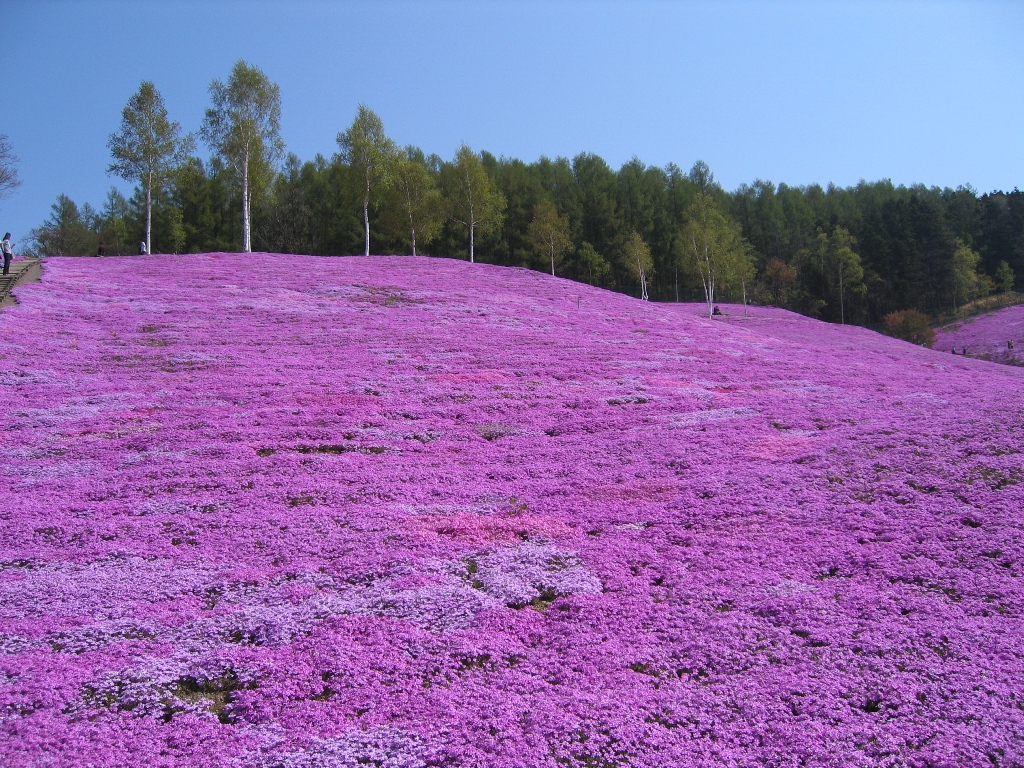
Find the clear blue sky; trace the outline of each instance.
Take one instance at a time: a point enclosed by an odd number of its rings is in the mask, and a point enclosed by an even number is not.
[[[686,169],[702,158],[728,190],[758,178],[791,184],[855,184],[861,179],[943,186],[970,184],[982,192],[1024,186],[1024,2],[1005,0],[958,2],[557,2],[440,2],[231,2],[0,0],[0,133],[7,133],[17,155],[23,186],[0,204],[0,225],[22,239],[45,219],[58,193],[100,208],[109,187],[131,188],[107,174],[107,137],[119,127],[121,109],[145,78],[153,81],[164,97],[172,119],[196,131],[207,106],[210,80],[225,79],[237,59],[259,66],[282,89],[284,142],[303,160],[336,152],[335,135],[350,124],[360,102],[377,111],[393,139],[450,158],[460,144],[527,161],[594,151],[616,168],[635,155],[650,165],[676,163]]]

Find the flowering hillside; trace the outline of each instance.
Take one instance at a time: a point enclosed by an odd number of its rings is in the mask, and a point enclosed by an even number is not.
[[[941,351],[950,352],[954,347],[959,354],[965,347],[968,354],[982,356],[997,362],[1024,365],[1024,305],[1015,305],[936,329],[936,341],[934,348]]]
[[[726,308],[726,317],[708,320],[697,306],[651,304],[533,272],[449,260],[208,254],[115,259],[50,259],[40,283],[19,288],[19,305],[0,312],[0,391],[4,404],[0,506],[0,764],[7,766],[222,766],[236,768],[634,766],[1019,766],[1024,764],[1024,466],[1024,371],[919,348],[858,328],[831,326],[778,310]]]

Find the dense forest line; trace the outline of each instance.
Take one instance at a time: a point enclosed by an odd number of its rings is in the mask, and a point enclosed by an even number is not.
[[[420,253],[537,269],[659,301],[742,299],[785,307],[829,321],[876,325],[892,311],[915,309],[938,321],[979,296],[1020,289],[1024,272],[1024,192],[896,186],[888,181],[864,182],[852,187],[790,186],[759,180],[726,192],[702,161],[685,171],[672,163],[662,169],[635,158],[616,170],[595,153],[526,162],[462,148],[451,161],[412,147],[400,149],[386,137],[378,117],[363,106],[351,127],[337,135],[338,153],[305,161],[285,152],[276,131],[275,89],[258,70],[239,61],[228,82],[211,85],[214,102],[200,135],[213,152],[206,161],[195,154],[195,140],[170,123],[152,84],[144,83],[125,111],[122,132],[111,137],[112,171],[140,183],[130,200],[112,188],[100,211],[60,196],[49,219],[33,232],[33,248],[41,255],[136,252],[140,239],[162,252],[242,251],[254,250],[325,255]],[[153,109],[169,126],[164,165],[148,177],[123,161],[133,135],[132,114]],[[232,150],[229,97],[250,94],[258,85],[271,104],[240,165],[237,145]],[[255,84],[248,92],[239,84],[248,75]]]

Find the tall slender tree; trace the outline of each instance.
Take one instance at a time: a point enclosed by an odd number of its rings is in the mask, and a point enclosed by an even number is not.
[[[560,215],[553,202],[545,198],[535,206],[533,219],[528,227],[528,237],[536,252],[550,260],[551,275],[555,275],[556,262],[560,262],[563,255],[571,249],[572,243],[570,233],[568,216]]]
[[[742,274],[746,276],[750,272],[744,265],[744,261],[750,258],[750,252],[740,234],[721,212],[710,194],[703,192],[698,192],[687,214],[688,219],[676,243],[677,255],[686,271],[699,276],[705,293],[709,319],[713,313],[716,290]]]
[[[166,180],[171,170],[182,162],[192,147],[192,137],[182,135],[179,123],[169,120],[163,97],[151,81],[143,81],[122,112],[122,120],[120,132],[109,135],[108,144],[113,160],[107,173],[115,174],[126,180],[141,182],[145,197],[145,238],[147,253],[152,251],[152,203],[154,190]]]
[[[386,221],[388,229],[403,240],[407,234],[410,240],[412,255],[417,255],[417,243],[427,244],[439,234],[444,218],[444,202],[421,150],[411,146],[398,153],[393,170],[393,183],[390,188],[389,203],[386,207]]]
[[[976,270],[981,256],[961,240],[956,240],[957,246],[952,258],[951,276],[953,305],[954,312],[958,310],[958,305],[971,301],[978,296],[979,275]]]
[[[644,240],[636,231],[632,231],[625,244],[623,256],[627,266],[640,283],[641,289],[641,299],[645,301],[649,300],[648,289],[648,279],[653,269],[653,262],[650,249]]]
[[[995,285],[1000,293],[1004,293],[1013,291],[1015,282],[1015,274],[1007,261],[1001,260],[998,265],[995,274]]]
[[[33,249],[38,255],[47,256],[72,255],[83,255],[95,252],[97,241],[95,234],[90,228],[91,211],[86,204],[81,210],[67,195],[60,194],[51,208],[51,216],[41,225],[30,232],[30,238],[34,245]]]
[[[845,324],[845,300],[847,292],[862,294],[866,291],[863,282],[864,272],[859,254],[854,250],[855,242],[850,233],[844,228],[837,225],[828,239],[828,253],[827,260],[831,271],[837,280],[840,300],[840,316],[841,324]]]
[[[442,187],[448,206],[448,216],[468,229],[470,263],[474,262],[474,243],[476,230],[485,232],[501,225],[506,205],[505,198],[490,179],[479,155],[463,144],[459,149],[453,162],[445,164],[442,170]]]
[[[376,188],[386,188],[392,179],[395,160],[398,152],[397,147],[385,134],[382,122],[378,115],[361,103],[356,118],[348,130],[339,133],[336,139],[340,149],[342,159],[352,170],[362,191],[365,240],[365,256],[370,254],[369,208],[372,190]]]
[[[259,68],[238,60],[234,66],[226,84],[216,79],[211,83],[210,90],[213,106],[206,111],[201,130],[203,139],[234,173],[241,184],[243,221],[243,252],[251,252],[251,205],[255,179],[264,187],[272,173],[272,166],[283,155],[284,145],[280,137],[281,98],[279,86],[271,82]],[[254,170],[262,171],[265,178],[254,177]]]
[[[821,298],[818,302],[821,308],[831,305],[838,294],[841,324],[845,324],[847,294],[863,295],[866,289],[863,283],[864,271],[859,254],[855,252],[855,240],[845,227],[835,225],[830,232],[819,227],[811,247],[798,252],[797,261],[805,277],[820,277],[820,290]],[[819,282],[815,280],[810,281],[812,286]]]
[[[603,278],[609,273],[611,266],[605,258],[588,242],[583,242],[576,252],[579,268],[586,271],[588,281],[593,285],[599,285]]]
[[[115,254],[120,255],[125,250],[129,243],[129,222],[132,218],[129,203],[121,193],[112,186],[108,193],[101,215],[103,222],[102,242]]]
[[[7,134],[0,134],[0,199],[4,198],[16,188],[21,185],[16,166],[18,159],[13,153]]]

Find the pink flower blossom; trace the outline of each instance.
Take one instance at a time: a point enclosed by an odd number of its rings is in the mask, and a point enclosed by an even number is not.
[[[207,255],[47,260],[41,283],[18,287],[18,305],[0,311],[0,390],[4,404],[0,501],[0,759],[3,766],[215,766],[247,768],[486,766],[1018,766],[1024,764],[1024,588],[1022,371],[920,348],[857,327],[828,325],[779,310],[756,308],[709,320],[699,306],[652,304],[533,272],[434,258]]]

